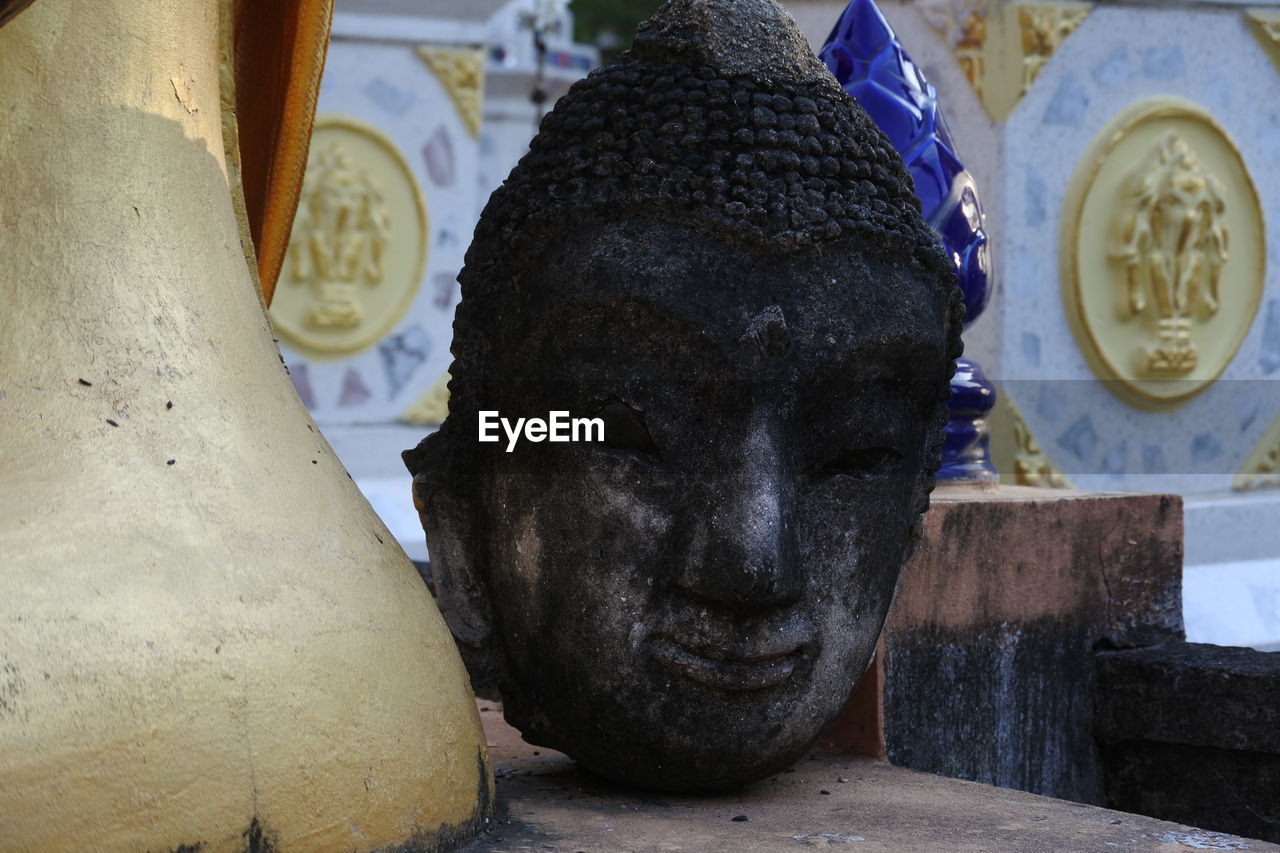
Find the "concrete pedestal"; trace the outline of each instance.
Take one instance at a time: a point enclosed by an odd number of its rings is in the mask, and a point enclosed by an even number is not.
[[[756,853],[829,848],[856,851],[946,851],[952,853],[975,851],[1102,851],[1120,848],[1130,851],[1248,850],[1280,851],[1279,846],[1134,815],[896,768],[869,758],[816,753],[791,770],[736,793],[709,797],[670,796],[630,790],[607,784],[581,770],[564,755],[524,744],[515,730],[503,723],[498,705],[479,702],[497,782],[498,814],[496,830],[467,849],[471,853],[529,851],[567,853],[591,851],[666,851]]]

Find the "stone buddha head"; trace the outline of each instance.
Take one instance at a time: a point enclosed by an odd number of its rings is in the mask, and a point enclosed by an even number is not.
[[[441,429],[406,454],[445,615],[474,674],[498,683],[507,718],[533,743],[559,749],[606,777],[646,788],[713,791],[779,772],[803,754],[840,713],[870,657],[933,486],[962,311],[954,271],[922,217],[902,162],[865,113],[845,95],[774,0],[672,0],[639,29],[632,51],[577,84],[544,120],[530,150],[485,208],[466,259],[454,336],[450,415]],[[604,421],[604,441],[480,443],[481,411],[514,421],[561,411]]]

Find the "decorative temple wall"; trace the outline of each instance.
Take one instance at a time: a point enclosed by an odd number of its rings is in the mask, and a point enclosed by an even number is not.
[[[1005,483],[1122,492],[1177,492],[1186,506],[1185,612],[1190,639],[1228,644],[1280,645],[1280,362],[1280,112],[1273,106],[1280,77],[1280,4],[1013,2],[998,0],[886,0],[879,5],[941,96],[962,156],[983,191],[997,282],[990,306],[966,334],[966,351],[997,384],[1001,399],[992,419],[993,454]],[[429,3],[430,12],[392,0],[339,2],[309,177],[291,251],[272,312],[296,387],[370,500],[415,560],[426,559],[420,529],[407,500],[398,451],[413,445],[442,418],[457,274],[479,209],[525,149],[541,110],[529,95],[541,85],[550,103],[595,62],[594,53],[569,41],[567,18],[552,33],[540,80],[531,31],[539,6],[531,0]],[[844,3],[795,0],[786,4],[818,48]]]
[[[1004,483],[1118,492],[1177,492],[1186,498],[1185,609],[1189,639],[1227,644],[1280,645],[1280,370],[1280,110],[1280,3],[1049,3],[988,0],[916,0],[880,4],[906,48],[941,94],[960,153],[984,193],[997,285],[991,306],[966,335],[966,353],[981,363],[1002,397],[992,420],[993,450]],[[820,46],[843,3],[788,3],[816,47]]]
[[[537,14],[555,8],[529,0],[444,0],[415,4],[389,0],[339,0],[318,106],[318,118],[293,237],[270,315],[296,390],[370,502],[415,561],[427,560],[421,527],[409,495],[409,478],[398,456],[438,425],[447,413],[447,387],[453,314],[459,295],[456,279],[481,208],[527,147],[542,111],[529,96],[540,86],[550,103],[598,62],[595,51],[571,43],[568,16],[542,21]],[[547,57],[539,76],[532,31],[536,25],[546,29]]]

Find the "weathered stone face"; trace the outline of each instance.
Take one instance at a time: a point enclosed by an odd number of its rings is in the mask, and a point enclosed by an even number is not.
[[[725,9],[743,15],[781,14],[770,0],[679,0],[658,14],[687,18],[650,25],[648,46],[567,96],[504,188],[490,201],[469,255],[455,335],[451,414],[441,431],[407,454],[446,616],[474,672],[500,685],[507,717],[533,742],[560,749],[599,773],[626,783],[670,790],[729,788],[777,772],[798,758],[835,718],[868,661],[933,480],[958,336],[958,288],[910,197],[901,164],[860,111],[800,63],[788,88],[784,61],[736,77],[709,65],[666,76],[714,102],[704,119],[684,113],[679,151],[657,145],[644,124],[667,120],[642,102],[659,78],[662,33],[686,49]],[[476,413],[484,409],[514,420],[559,410],[606,420],[603,443],[478,444]],[[831,161],[808,183],[750,135],[731,142],[716,125],[751,122],[753,114],[792,134],[797,124]],[[646,149],[634,157],[637,176],[605,166],[605,194],[580,178],[630,147]],[[757,193],[732,193],[735,172]],[[618,151],[590,147],[609,133]]]

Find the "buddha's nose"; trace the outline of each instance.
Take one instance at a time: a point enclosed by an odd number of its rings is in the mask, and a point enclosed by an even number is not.
[[[729,470],[703,485],[705,489],[693,509],[696,520],[676,584],[694,598],[724,605],[739,612],[782,608],[799,600],[803,589],[803,576],[797,564],[791,507],[793,499],[777,450],[755,436]]]

